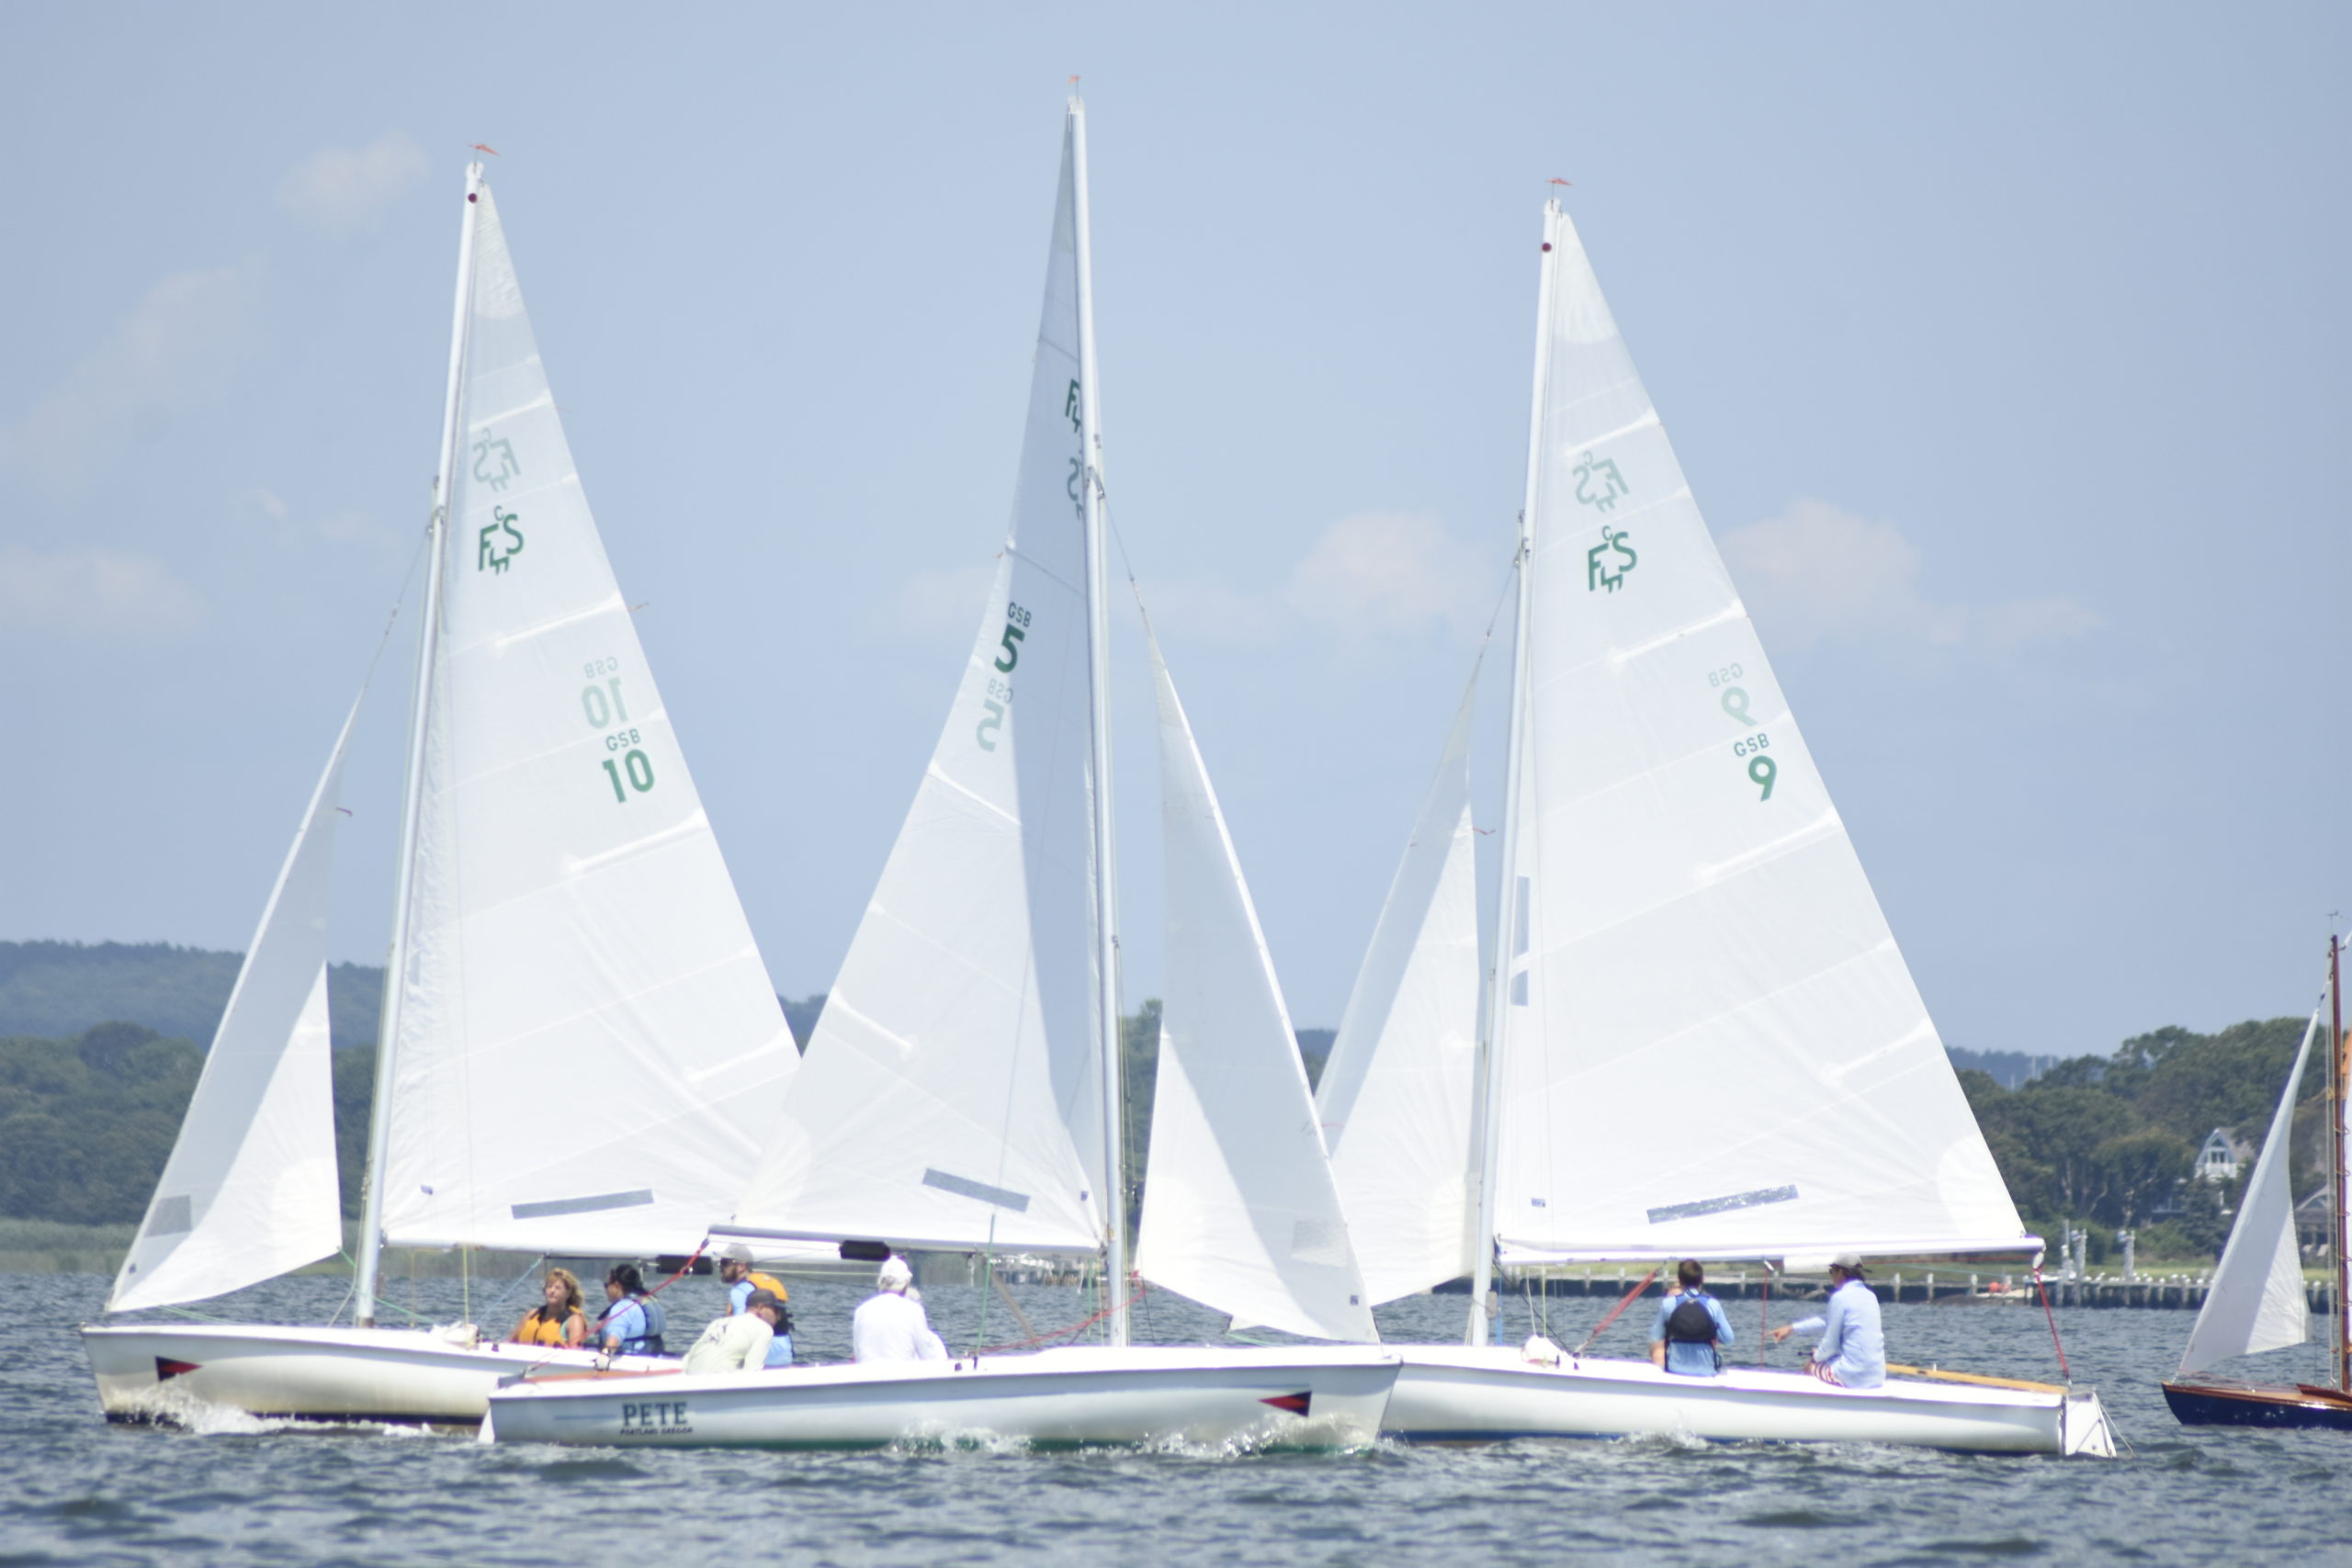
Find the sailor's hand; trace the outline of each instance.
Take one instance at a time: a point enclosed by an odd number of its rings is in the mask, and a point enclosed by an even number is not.
[[[1784,1325],[1769,1330],[1769,1336],[1776,1344],[1786,1340],[1792,1331],[1792,1325]]]

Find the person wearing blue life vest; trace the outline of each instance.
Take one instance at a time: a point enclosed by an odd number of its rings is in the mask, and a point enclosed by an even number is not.
[[[1772,1330],[1774,1342],[1783,1341],[1792,1333],[1818,1333],[1821,1337],[1805,1370],[1827,1384],[1866,1390],[1883,1386],[1886,1377],[1885,1353],[1880,1302],[1864,1279],[1864,1267],[1859,1255],[1849,1253],[1837,1258],[1830,1265],[1831,1288],[1826,1312]]]
[[[666,1314],[661,1303],[645,1292],[641,1274],[633,1263],[617,1263],[609,1270],[605,1283],[609,1303],[594,1327],[594,1338],[608,1354],[662,1356]]]
[[[1651,1359],[1660,1370],[1675,1375],[1713,1377],[1723,1371],[1722,1347],[1734,1342],[1734,1332],[1718,1301],[1703,1290],[1704,1273],[1701,1262],[1686,1258],[1677,1266],[1677,1284],[1659,1303],[1651,1333]]]
[[[775,1298],[776,1328],[765,1350],[764,1366],[771,1369],[791,1366],[794,1357],[787,1289],[773,1276],[755,1270],[750,1247],[740,1242],[729,1244],[720,1254],[718,1272],[728,1287],[729,1315],[741,1315],[748,1311],[750,1299],[756,1292],[767,1292]]]

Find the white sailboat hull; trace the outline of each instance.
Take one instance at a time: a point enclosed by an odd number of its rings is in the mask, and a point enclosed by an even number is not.
[[[973,1360],[799,1367],[749,1373],[532,1378],[492,1394],[483,1440],[629,1447],[856,1448],[907,1442],[1010,1441],[1050,1445],[1175,1445],[1329,1448],[1368,1444],[1377,1436],[1399,1365],[1396,1353],[1379,1348],[1072,1348]]]
[[[1645,1362],[1569,1358],[1555,1366],[1530,1360],[1515,1348],[1398,1346],[1401,1366],[1382,1435],[1422,1442],[1490,1440],[1528,1437],[1606,1438],[1678,1434],[1714,1441],[1876,1442],[1975,1452],[2114,1457],[2113,1442],[2103,1409],[2093,1391],[2042,1391],[1898,1380],[1873,1390],[1837,1389],[1801,1372],[1735,1368],[1712,1380],[1669,1375]]]
[[[595,1353],[487,1342],[469,1347],[424,1330],[199,1324],[86,1325],[82,1332],[104,1413],[109,1420],[199,1422],[208,1412],[227,1409],[259,1416],[469,1426],[481,1422],[496,1385],[535,1366],[595,1367]],[[678,1364],[651,1358],[620,1358],[621,1368],[653,1370]]]

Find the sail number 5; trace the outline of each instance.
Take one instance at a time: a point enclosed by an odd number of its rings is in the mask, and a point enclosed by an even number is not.
[[[989,696],[984,702],[984,716],[975,729],[976,743],[984,750],[993,751],[1012,698],[1011,682],[990,679],[988,684]],[[1019,663],[1020,649],[1032,621],[1032,613],[1018,604],[1009,604],[1006,621],[1001,639],[1001,655],[992,661],[994,670],[1008,675]]]

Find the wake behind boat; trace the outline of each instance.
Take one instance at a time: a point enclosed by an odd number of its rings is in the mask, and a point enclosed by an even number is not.
[[[467,170],[450,365],[417,660],[392,946],[387,975],[352,1326],[302,1328],[151,1323],[89,1326],[84,1336],[106,1414],[130,1420],[205,1401],[275,1416],[475,1422],[497,1382],[537,1361],[592,1366],[593,1353],[375,1326],[382,1248],[483,1247],[561,1256],[632,1258],[688,1251],[732,1201],[799,1060],[581,489],[481,165]],[[222,1294],[338,1252],[341,1229],[333,1136],[325,986],[329,864],[344,741],[339,739],[247,957],[164,1173],[107,1304],[113,1313],[158,1308]]]

